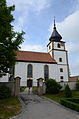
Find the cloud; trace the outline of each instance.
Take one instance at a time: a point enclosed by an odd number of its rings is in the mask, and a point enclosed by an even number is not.
[[[12,25],[14,25],[14,29],[17,31],[22,31],[23,28],[24,30],[24,25],[28,26],[26,25],[29,20],[29,16],[31,13],[37,15],[38,15],[42,12],[41,11],[49,7],[50,6],[50,2],[49,1],[51,0],[7,0],[7,4],[9,5],[13,5],[14,3],[15,7],[15,11],[17,11],[13,13],[16,13],[14,15],[15,19],[15,23]]]
[[[17,10],[20,11],[27,10],[25,11],[23,12],[29,12],[31,10],[32,11],[39,12],[44,9],[50,6],[49,1],[50,0],[7,0],[7,1],[9,5],[14,4],[15,4]]]
[[[41,51],[45,52],[46,50],[45,51],[46,48],[44,46],[40,45],[32,45],[31,43],[31,45],[24,43],[21,45],[21,49],[25,51],[32,51],[43,52]]]
[[[64,21],[57,23],[56,24],[58,32],[62,35],[63,39],[61,40],[66,41],[66,47],[69,53],[69,57],[70,67],[71,72],[72,70],[71,74],[76,75],[74,74],[79,74],[79,10],[75,12],[64,19]],[[51,24],[49,30],[50,32],[53,26],[53,24]]]

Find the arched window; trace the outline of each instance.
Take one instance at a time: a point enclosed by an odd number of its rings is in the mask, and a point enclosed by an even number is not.
[[[27,69],[27,76],[28,78],[32,78],[33,76],[33,68],[31,64],[28,64]]]
[[[45,65],[44,68],[44,76],[45,82],[49,77],[49,69],[48,65]]]

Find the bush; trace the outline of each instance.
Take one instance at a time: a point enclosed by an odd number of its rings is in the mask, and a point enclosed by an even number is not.
[[[27,88],[25,86],[21,86],[20,88],[20,92],[22,92]]]
[[[67,100],[71,101],[72,102],[79,104],[79,98],[68,98]]]
[[[71,88],[70,90],[68,83],[65,87],[64,92],[65,97],[68,98],[72,96],[72,93]]]
[[[7,98],[11,96],[11,90],[3,84],[1,84],[0,87],[0,99],[2,99]]]
[[[69,100],[65,99],[60,99],[60,103],[65,106],[79,112],[79,104],[77,104]],[[76,99],[75,98],[75,100],[76,100]],[[78,100],[78,99],[77,98],[77,100]]]
[[[46,82],[46,93],[53,94],[59,93],[59,92],[62,87],[61,88],[60,84],[58,84],[55,80],[51,79],[48,79]]]
[[[78,90],[79,92],[79,80],[77,80],[76,83],[76,90]]]

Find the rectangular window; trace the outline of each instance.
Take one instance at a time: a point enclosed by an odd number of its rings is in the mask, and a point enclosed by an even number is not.
[[[49,49],[51,49],[51,46],[49,46]]]
[[[63,72],[63,68],[60,68],[60,72]]]
[[[58,42],[57,47],[60,48],[60,44]]]
[[[62,58],[59,58],[59,62],[62,62]]]
[[[60,76],[60,79],[64,79],[64,77],[62,76]]]

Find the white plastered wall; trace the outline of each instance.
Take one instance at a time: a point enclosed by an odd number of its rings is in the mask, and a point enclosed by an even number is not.
[[[63,46],[61,45],[59,49],[58,47],[58,43],[61,44],[61,42],[54,42],[54,49],[62,50],[66,50],[64,49],[65,45],[64,47],[65,44],[63,42],[64,45]]]
[[[7,75],[1,77],[0,80],[0,82],[8,82],[9,76],[9,74],[5,74]]]
[[[33,86],[36,86],[37,84],[37,79],[40,78],[44,78],[44,65],[48,65],[49,67],[49,78],[56,79],[54,80],[59,81],[58,78],[59,77],[58,73],[58,69],[57,64],[51,64],[41,63],[37,63],[23,62],[17,62],[15,66],[15,77],[19,76],[20,78],[21,76],[21,84],[19,85],[23,86],[27,86],[27,78],[28,80],[27,75],[27,66],[28,64],[32,64],[33,68],[33,79],[32,77],[33,82]]]
[[[59,81],[63,81],[60,79],[60,76],[63,76],[63,80],[64,82],[68,81],[68,66],[66,65],[58,65],[58,70],[59,78],[58,76]],[[60,68],[63,68],[63,72],[60,72]]]
[[[67,64],[66,57],[66,53],[67,52],[63,51],[54,50],[54,58],[57,62],[59,64]],[[62,58],[62,62],[59,62],[59,58]]]

